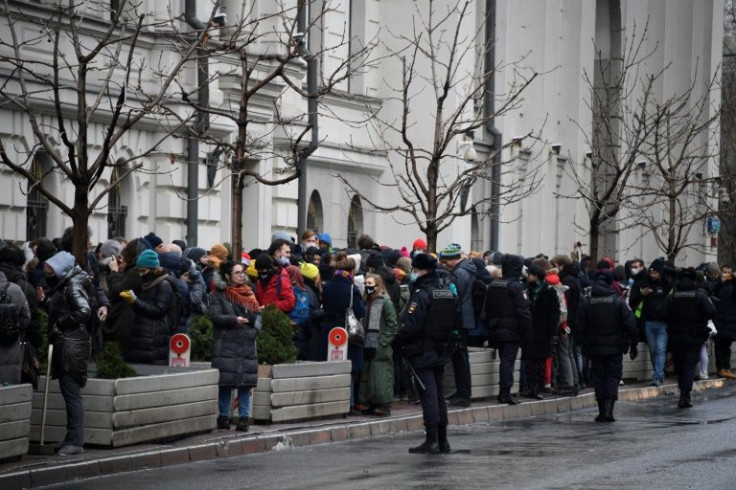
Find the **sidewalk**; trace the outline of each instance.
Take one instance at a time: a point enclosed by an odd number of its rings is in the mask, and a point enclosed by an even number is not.
[[[7,490],[40,486],[86,478],[226,457],[236,456],[302,446],[381,436],[409,431],[419,431],[423,429],[420,405],[396,404],[390,417],[360,416],[286,424],[252,425],[248,433],[221,430],[189,437],[165,444],[147,444],[118,448],[85,448],[85,454],[69,457],[25,455],[21,461],[0,464],[0,488]],[[451,409],[449,413],[449,425],[462,425],[549,415],[596,407],[592,389],[588,388],[576,397],[552,397],[539,401],[523,401],[520,405],[510,406],[487,400],[476,402],[469,408]],[[660,396],[670,396],[678,393],[676,382],[653,388],[645,383],[624,385],[619,392],[619,401],[644,400]],[[695,391],[725,387],[726,379],[719,378],[695,382]]]

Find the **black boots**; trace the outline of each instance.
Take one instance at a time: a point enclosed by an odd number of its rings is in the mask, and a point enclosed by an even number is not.
[[[219,415],[217,419],[217,428],[220,429],[224,429],[229,430],[230,428],[230,424],[229,417],[227,416]]]
[[[420,445],[409,449],[409,453],[416,454],[437,454],[441,451],[438,442],[438,427],[428,427],[425,429],[426,433],[426,438],[424,442]]]
[[[605,400],[599,399],[598,398],[597,403],[599,412],[597,417],[595,419],[596,422],[605,422]]]
[[[446,454],[451,452],[451,448],[449,443],[447,439],[447,426],[440,426],[438,429],[438,441],[439,451]]]
[[[690,408],[693,406],[691,402],[691,393],[688,391],[681,391],[680,398],[678,403],[678,407],[681,408]]]
[[[613,415],[615,400],[609,398],[604,401],[604,415],[603,422],[615,422],[615,419]]]
[[[500,403],[512,405],[517,405],[520,403],[512,394],[511,396],[510,389],[509,390],[505,390],[500,393],[498,397],[498,402]]]
[[[247,432],[249,429],[249,418],[247,417],[240,417],[236,426],[236,430],[239,431]]]

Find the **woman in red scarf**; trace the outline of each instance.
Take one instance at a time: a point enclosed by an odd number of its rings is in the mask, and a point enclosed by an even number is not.
[[[230,402],[232,389],[238,389],[238,405],[239,419],[236,429],[240,431],[247,431],[248,427],[250,394],[258,379],[258,370],[256,346],[256,337],[261,326],[258,302],[250,285],[243,264],[227,261],[222,264],[213,279],[215,289],[210,296],[209,314],[214,327],[212,367],[220,369],[219,388],[219,407],[218,428],[230,429]]]

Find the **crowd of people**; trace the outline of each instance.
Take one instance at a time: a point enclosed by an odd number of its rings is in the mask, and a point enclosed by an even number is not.
[[[82,452],[84,410],[80,393],[87,376],[87,363],[106,341],[117,341],[127,363],[167,364],[170,335],[188,332],[200,315],[208,315],[213,325],[212,366],[220,370],[218,428],[230,428],[231,391],[238,390],[238,430],[248,431],[249,397],[257,379],[257,342],[263,306],[273,305],[290,317],[299,360],[325,361],[328,356],[328,334],[333,327],[346,327],[346,311],[350,308],[365,330],[360,342],[349,342],[348,357],[352,362],[351,412],[388,416],[396,399],[419,399],[424,409],[427,440],[412,452],[448,452],[446,405],[470,406],[471,386],[468,346],[496,348],[501,365],[499,403],[520,403],[512,391],[515,361],[521,351],[520,395],[541,400],[547,393],[574,397],[583,387],[594,385],[599,407],[598,421],[611,422],[622,373],[622,355],[636,356],[638,342],[646,342],[651,356],[654,386],[664,382],[667,351],[673,354],[681,395],[679,407],[690,407],[693,378],[708,378],[706,340],[714,335],[717,374],[734,380],[730,367],[730,347],[736,336],[736,299],[731,266],[708,263],[698,268],[676,269],[660,257],[646,266],[640,258],[618,263],[606,257],[594,264],[576,249],[571,255],[525,257],[493,251],[473,252],[453,243],[432,254],[422,238],[399,250],[377,244],[369,235],[359,236],[356,249],[336,250],[329,234],[307,231],[297,240],[284,231],[274,233],[268,247],[234,254],[226,244],[215,244],[207,250],[176,240],[168,244],[153,232],[136,239],[115,238],[93,245],[90,235],[86,261],[80,264],[72,254],[72,228],[57,240],[41,239],[19,244],[0,241],[0,383],[21,383],[28,349],[41,347],[44,330],[53,348],[52,377],[58,378],[69,418],[67,435],[58,447],[60,455]],[[442,379],[446,362],[453,369],[456,391],[445,397]]]

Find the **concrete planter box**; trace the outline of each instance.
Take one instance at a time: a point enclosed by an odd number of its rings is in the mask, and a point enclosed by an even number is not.
[[[0,461],[21,456],[28,452],[31,412],[31,402],[33,391],[31,384],[23,384],[4,387],[0,387]]]
[[[494,349],[477,348],[469,347],[469,358],[471,378],[471,399],[480,399],[498,396],[499,392],[500,370],[500,362],[497,356],[493,358]],[[453,367],[450,361],[445,368],[445,377],[444,381],[445,389],[445,394],[448,395],[455,391],[455,380]],[[511,392],[518,392],[519,388],[519,378],[520,360],[517,358],[514,369],[514,382]]]
[[[640,342],[637,346],[639,353],[635,361],[631,361],[629,354],[624,355],[623,360],[623,373],[622,377],[624,380],[651,381],[653,374],[651,360],[647,344],[644,342]]]
[[[198,370],[136,365],[134,367],[141,376],[114,380],[90,378],[82,391],[85,411],[84,426],[85,444],[117,447],[164,439],[213,430],[216,426],[219,370],[213,369]],[[66,410],[57,379],[50,383],[46,423],[45,442],[56,442],[61,440],[66,432]],[[31,440],[39,441],[43,402],[43,393],[46,381],[45,376],[40,379],[38,392],[32,395]]]
[[[253,394],[252,418],[256,421],[281,422],[347,414],[350,409],[350,381],[351,361],[343,362],[307,362],[273,365],[270,378],[260,378]]]

